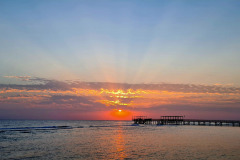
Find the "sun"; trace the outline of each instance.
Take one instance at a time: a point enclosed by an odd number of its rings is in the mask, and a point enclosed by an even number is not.
[[[123,109],[113,109],[110,111],[110,115],[116,120],[123,120],[124,119],[129,120],[131,117],[131,112],[127,110]]]

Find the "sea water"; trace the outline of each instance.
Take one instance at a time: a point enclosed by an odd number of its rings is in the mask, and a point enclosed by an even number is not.
[[[0,120],[0,159],[4,160],[11,159],[105,159],[155,159],[168,159],[186,160],[190,159],[227,160],[227,159],[236,160],[240,160],[240,127],[220,126],[208,126],[168,125],[164,126],[150,125],[135,125],[130,121],[40,121],[18,120]]]

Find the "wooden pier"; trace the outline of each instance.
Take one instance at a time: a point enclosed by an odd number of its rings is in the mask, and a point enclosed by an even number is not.
[[[192,119],[184,119],[185,116],[161,116],[160,119],[156,119],[148,118],[145,116],[135,116],[131,119],[134,121],[134,124],[148,124],[165,125],[200,125],[217,126],[239,126],[240,128],[240,120],[210,120]]]

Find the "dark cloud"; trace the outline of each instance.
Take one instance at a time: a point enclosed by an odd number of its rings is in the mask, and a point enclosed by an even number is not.
[[[22,104],[4,103],[4,104],[0,102],[0,119],[26,119],[39,120],[37,119],[44,120],[42,119],[51,120],[79,120],[89,120],[98,119],[99,117],[97,117],[96,110],[84,108],[85,107],[73,108],[53,107],[50,106],[47,108],[43,106],[32,105],[30,106],[26,106],[26,104]],[[99,111],[101,112],[102,111],[106,111],[106,109],[104,110],[103,109]],[[100,118],[100,119],[104,119],[105,118],[100,116]]]
[[[0,84],[0,89],[6,89],[10,88],[21,89],[25,89],[29,90],[36,89],[41,89],[62,90],[70,90],[73,88],[91,89],[95,89],[98,90],[102,88],[107,89],[121,89],[126,90],[131,88],[131,89],[135,90],[139,89],[148,90],[154,90],[165,91],[174,92],[195,93],[236,93],[240,94],[240,89],[239,87],[235,87],[218,85],[208,85],[186,84],[169,84],[165,83],[157,84],[136,84],[120,83],[98,82],[92,82],[70,81],[63,81],[53,80],[42,78],[36,77],[30,78],[32,77],[22,77],[20,76],[21,79],[29,79],[27,80],[33,83],[31,84],[22,85],[12,84]]]
[[[195,105],[166,105],[156,106],[148,108],[144,108],[141,110],[147,110],[162,111],[166,110],[171,111],[199,111],[216,112],[220,111],[229,112],[240,112],[240,106],[239,108],[240,103],[232,105],[227,105],[220,104],[218,105],[214,104],[205,106]]]
[[[62,95],[54,95],[52,96],[47,98],[42,102],[37,104],[54,104],[52,103],[57,104],[83,104],[90,105],[95,104],[87,97],[76,96]]]
[[[48,79],[44,78],[25,76],[4,76],[10,78],[15,78],[31,82],[31,84],[22,85],[12,84],[0,84],[0,89],[6,89],[10,88],[21,89],[41,89],[62,90],[70,90],[73,88],[91,89],[95,89],[98,90],[102,88],[109,89],[121,89],[125,90],[130,89],[130,88],[135,90],[139,89],[148,90],[154,90],[165,91],[174,92],[195,93],[236,93],[240,94],[240,88],[238,87],[229,86],[217,85],[209,85],[187,84],[170,84],[166,83],[156,84],[135,84],[121,83],[99,82],[92,82],[70,81],[61,81]]]

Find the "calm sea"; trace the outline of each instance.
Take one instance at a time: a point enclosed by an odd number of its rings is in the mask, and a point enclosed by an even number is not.
[[[182,160],[189,159],[193,160],[197,159],[201,160],[240,160],[240,127],[214,126],[177,126],[171,125],[167,126],[145,125],[134,126],[131,121],[56,121],[2,120],[0,122],[0,159],[4,160],[7,159],[102,159],[106,160],[111,159],[167,159]]]

